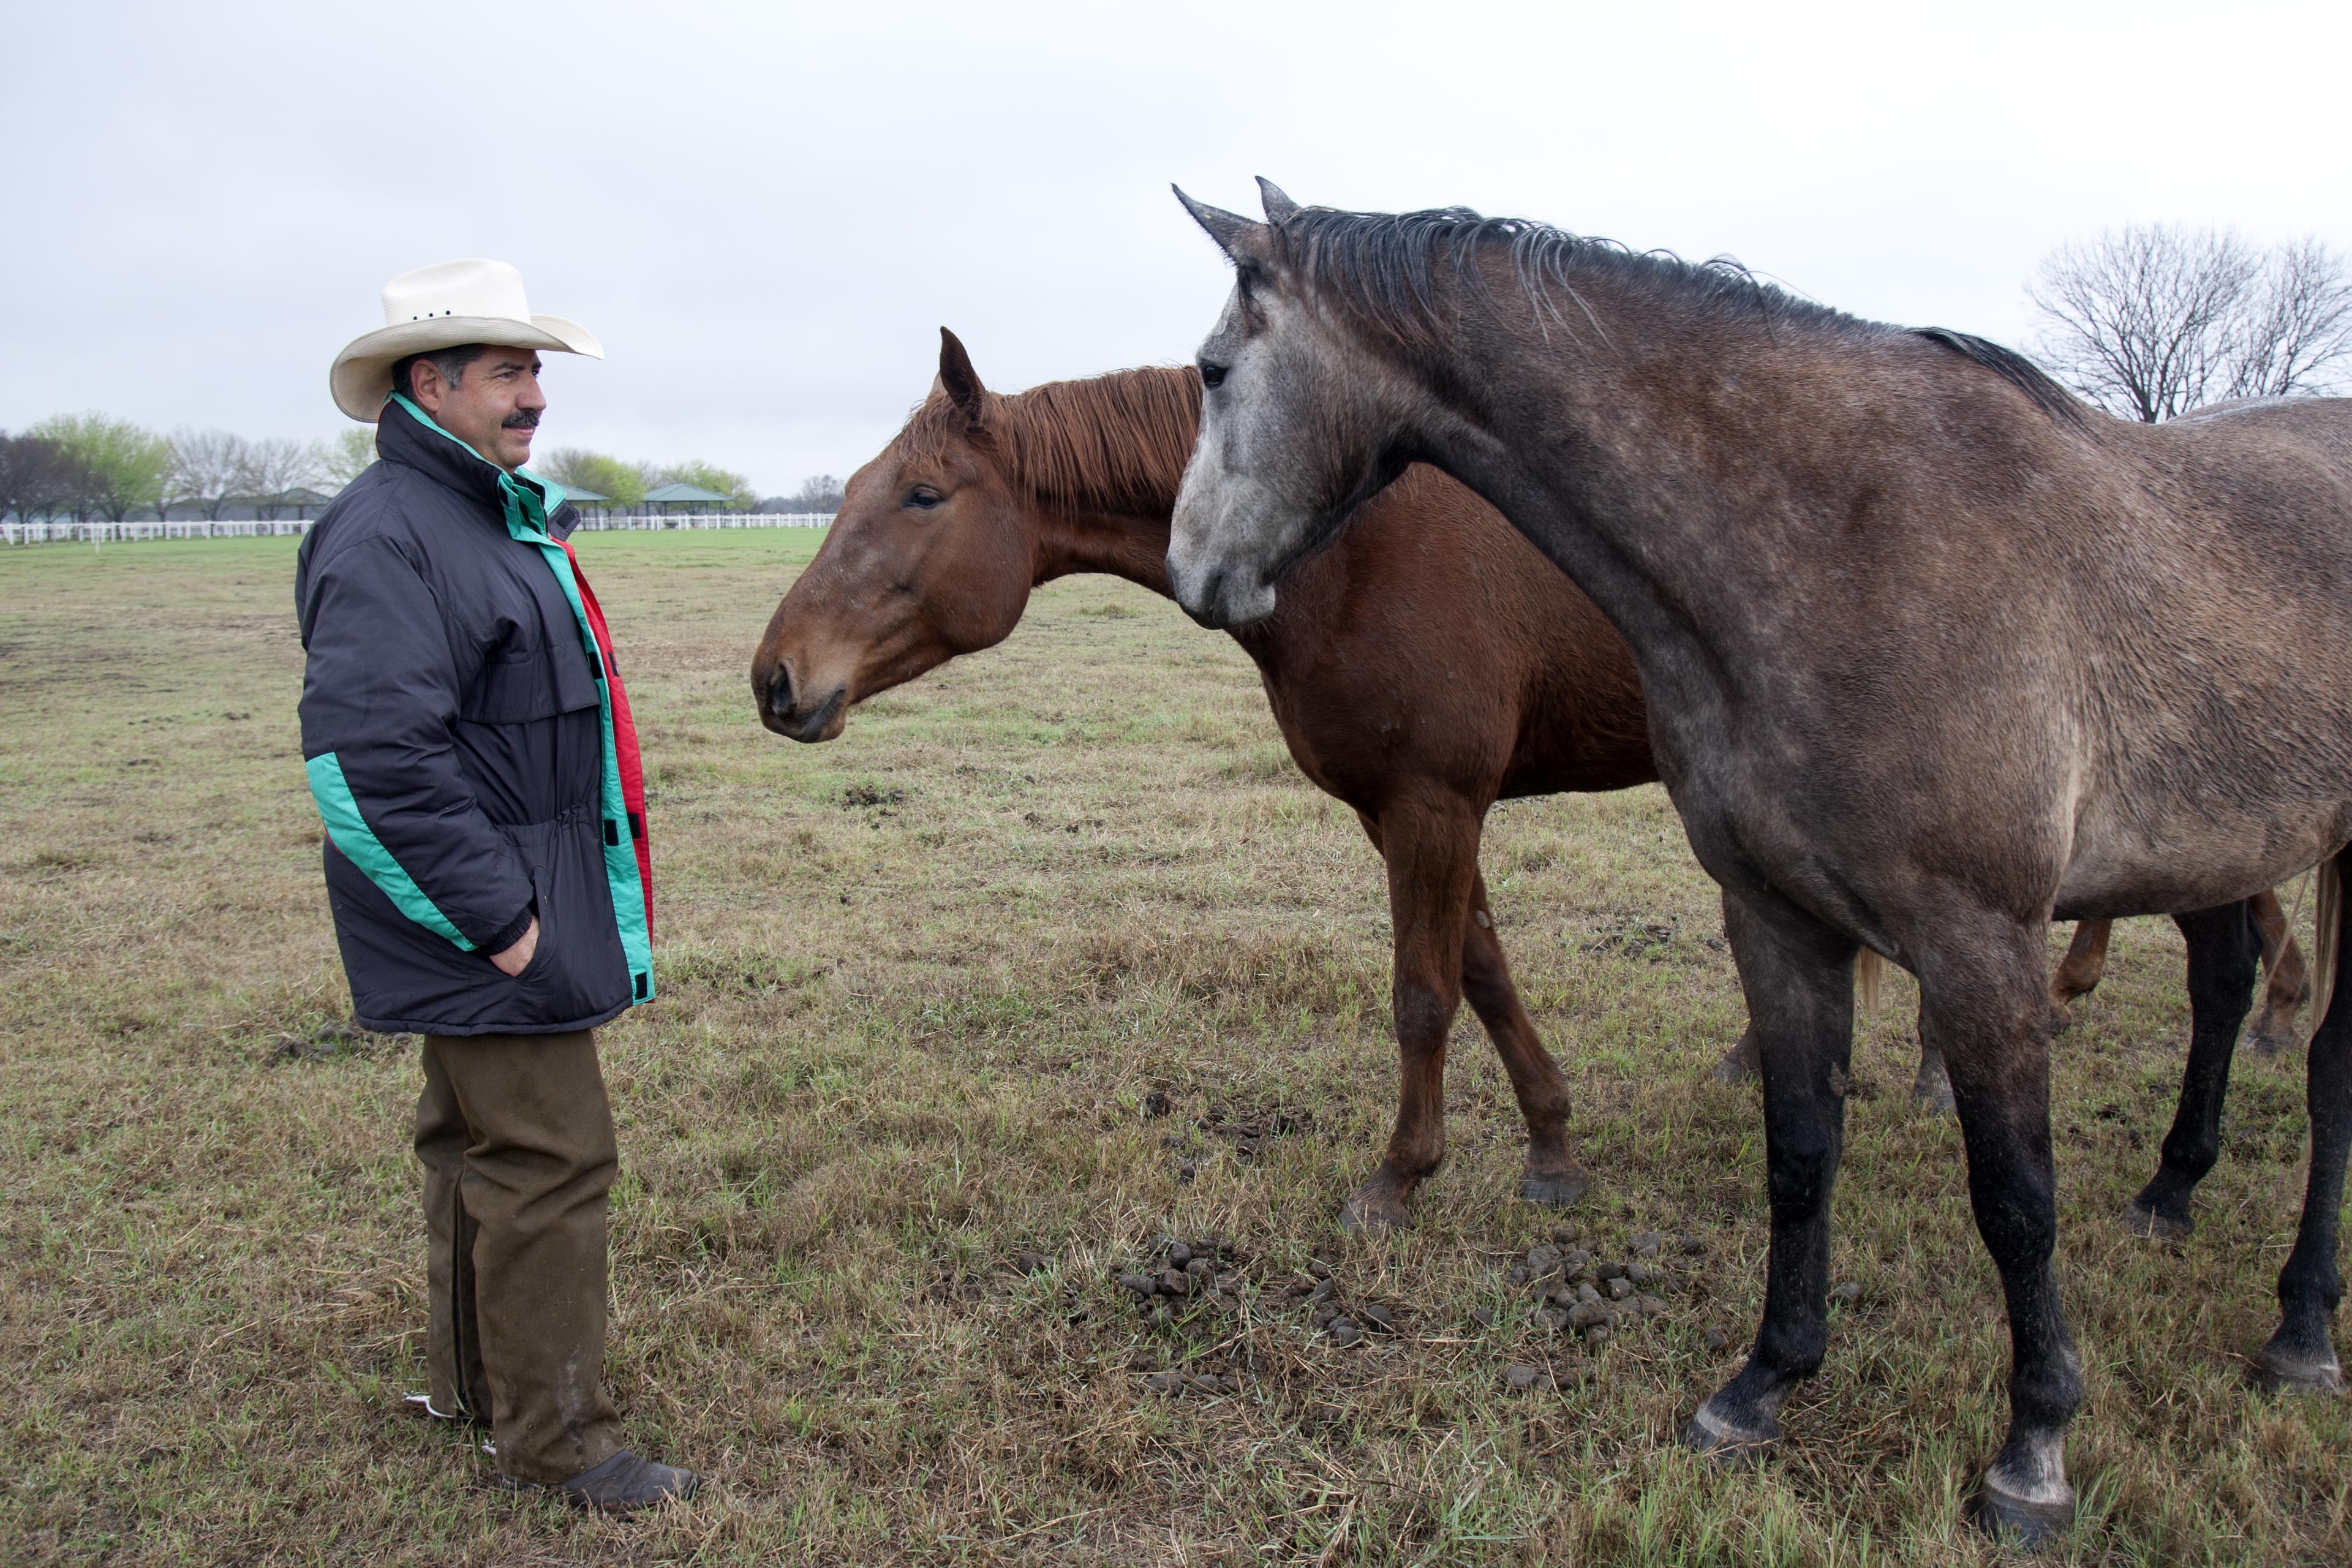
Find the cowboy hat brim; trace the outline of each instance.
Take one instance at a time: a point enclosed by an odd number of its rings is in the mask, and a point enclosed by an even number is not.
[[[527,322],[513,318],[439,316],[379,329],[354,340],[339,353],[331,369],[331,391],[337,407],[354,421],[374,423],[392,390],[390,371],[394,363],[412,354],[476,343],[575,353],[603,359],[601,342],[583,326],[560,316],[533,314]]]

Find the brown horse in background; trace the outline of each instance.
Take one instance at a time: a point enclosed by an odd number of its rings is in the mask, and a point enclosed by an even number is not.
[[[1566,1138],[1567,1088],[1514,989],[1477,863],[1484,818],[1496,799],[1619,789],[1656,781],[1643,698],[1627,646],[1581,592],[1470,490],[1431,468],[1415,468],[1370,504],[1334,546],[1287,578],[1276,616],[1234,636],[1255,663],[1291,754],[1313,784],[1354,808],[1388,869],[1394,942],[1393,1018],[1402,1064],[1399,1110],[1385,1159],[1342,1208],[1343,1225],[1395,1225],[1444,1152],[1444,1059],[1453,1020],[1465,996],[1500,1053],[1528,1130],[1522,1195],[1555,1205],[1573,1202],[1588,1185]],[[1199,424],[1200,378],[1192,368],[1132,370],[1003,396],[985,392],[959,340],[943,331],[939,384],[902,433],[853,478],[829,538],[774,614],[752,668],[754,692],[766,726],[804,742],[838,736],[854,704],[1011,635],[1034,585],[1074,572],[1108,572],[1164,595],[1171,511]],[[2217,1149],[2220,1093],[2185,1093],[2165,1162],[2183,1203]],[[2098,983],[2107,928],[2086,922],[2051,993],[2061,1009]],[[2275,1040],[2292,1027],[2302,962],[2288,947],[2256,1037]],[[1949,1107],[1940,1060],[1923,1052],[1921,1097]],[[1725,1059],[1729,1079],[1748,1041]]]

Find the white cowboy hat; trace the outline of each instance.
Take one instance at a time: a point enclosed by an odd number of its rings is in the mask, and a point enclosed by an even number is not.
[[[490,259],[470,258],[440,263],[402,274],[386,284],[382,291],[386,326],[356,338],[337,355],[331,370],[331,392],[339,409],[354,420],[373,424],[391,392],[390,367],[407,355],[473,343],[514,346],[603,357],[601,342],[591,331],[566,318],[530,313],[520,272],[510,265]]]

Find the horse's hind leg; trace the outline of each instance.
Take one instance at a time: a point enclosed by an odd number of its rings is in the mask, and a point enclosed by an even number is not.
[[[2050,980],[2049,995],[2055,1028],[2063,1029],[2071,1022],[2074,1001],[2093,991],[2103,977],[2113,922],[2105,920],[2078,921],[2067,952]]]
[[[1572,1155],[1566,1134],[1569,1097],[1566,1083],[1520,1002],[1493,923],[1483,876],[1474,873],[1471,910],[1463,948],[1463,993],[1486,1026],[1506,1068],[1528,1129],[1528,1143],[1520,1195],[1528,1201],[1565,1206],[1581,1197],[1591,1184],[1589,1175]]]
[[[2159,1170],[2126,1209],[2123,1222],[2137,1234],[2178,1240],[2193,1229],[2192,1193],[2218,1159],[2221,1117],[2240,1026],[2251,1006],[2261,939],[2246,901],[2174,916],[2188,949],[2188,984],[2192,1016],[2191,1043],[2176,1118],[2162,1145]]]
[[[1448,1036],[1461,1000],[1463,943],[1476,873],[1478,816],[1465,802],[1423,803],[1407,798],[1364,822],[1384,858],[1389,877],[1394,950],[1391,1003],[1402,1069],[1396,1123],[1383,1162],[1345,1203],[1339,1217],[1343,1229],[1378,1228],[1402,1225],[1409,1216],[1412,1193],[1442,1162],[1445,1148],[1444,1072]]]
[[[2011,1425],[2007,1439],[1986,1471],[1975,1506],[1978,1522],[2039,1545],[2053,1538],[2072,1521],[2074,1497],[2063,1464],[2064,1431],[2082,1401],[2080,1368],[2061,1307],[2053,1260],[2056,1236],[2055,1184],[2048,1112],[2048,1040],[2053,1022],[2045,982],[2045,931],[1986,914],[1972,931],[1949,931],[1953,940],[1922,957],[1923,1031],[1942,1051],[1950,1074],[1967,1154],[1969,1192],[1979,1233],[2000,1274],[2011,1334]]]
[[[2249,901],[2262,937],[2263,964],[2268,978],[2260,1012],[2249,1038],[2255,1050],[2266,1056],[2275,1055],[2294,1045],[2294,1016],[2312,997],[2305,957],[2293,936],[2288,920],[2274,889],[2256,895]]]
[[[2343,1294],[2337,1263],[2338,1228],[2348,1149],[2352,1149],[2352,1006],[2344,980],[2349,947],[2339,935],[2331,1001],[2309,1044],[2306,1072],[2311,1147],[2305,1200],[2294,1247],[2278,1279],[2281,1325],[2252,1362],[2256,1378],[2273,1387],[2335,1391],[2344,1386],[2340,1365],[2329,1336],[2329,1321]],[[2341,875],[2346,860],[2341,856],[2322,876]],[[2342,932],[2352,936],[2352,921],[2343,922]]]
[[[1739,1037],[1720,1059],[1712,1073],[1717,1082],[1727,1085],[1738,1085],[1750,1081],[1760,1074],[1761,1047],[1755,1024],[1751,1018]]]
[[[1853,1020],[1853,963],[1858,945],[1775,895],[1725,889],[1726,922],[1749,1012],[1760,1042],[1771,1231],[1763,1321],[1743,1371],[1697,1409],[1682,1439],[1704,1452],[1732,1459],[1769,1445],[1780,1436],[1779,1409],[1793,1386],[1819,1368],[1826,1344],[1826,1301],[1832,1193],[1843,1147]]]

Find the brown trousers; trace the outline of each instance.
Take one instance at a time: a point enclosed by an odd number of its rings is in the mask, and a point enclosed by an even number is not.
[[[607,1268],[607,1197],[617,1164],[616,1142],[593,1032],[526,1036],[425,1037],[423,1050],[425,1085],[416,1113],[415,1151],[425,1170],[424,1198],[429,1241],[427,1352],[434,1407],[491,1421],[499,1470],[516,1480],[542,1483],[562,1480],[601,1463],[620,1447],[616,1417],[603,1387]]]

